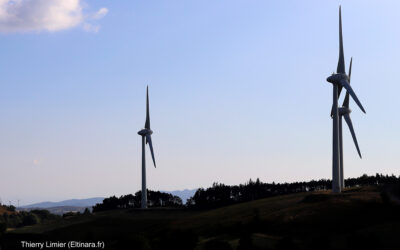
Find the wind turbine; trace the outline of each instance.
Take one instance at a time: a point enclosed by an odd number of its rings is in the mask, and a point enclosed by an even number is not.
[[[357,139],[355,134],[350,116],[350,114],[352,111],[349,107],[349,103],[350,99],[349,97],[349,93],[347,92],[345,96],[344,103],[343,101],[342,107],[340,107],[338,111],[339,113],[339,137],[340,145],[339,143],[340,150],[339,155],[340,153],[340,183],[342,190],[344,187],[344,176],[343,155],[343,146],[342,127],[342,118],[343,116],[348,126],[352,136],[355,145],[360,158],[362,158],[360,150],[358,144]],[[352,62],[352,58],[351,58],[349,70],[349,83],[350,85],[351,76]]]
[[[138,134],[143,137],[142,138],[142,182],[141,203],[141,208],[147,208],[147,199],[146,178],[146,171],[145,150],[145,139],[146,141],[146,145],[148,142],[152,157],[152,158],[154,165],[155,168],[156,166],[151,138],[151,134],[154,132],[150,129],[150,125],[149,104],[148,87],[147,85],[146,98],[146,115],[145,128],[139,131]]]
[[[332,114],[333,128],[333,139],[332,143],[333,147],[332,152],[332,190],[335,194],[341,192],[340,168],[339,135],[339,123],[338,100],[339,96],[342,89],[344,87],[352,98],[364,113],[366,113],[362,105],[349,83],[350,79],[345,70],[345,66],[343,46],[342,30],[341,11],[341,7],[339,7],[339,57],[336,74],[333,74],[327,78],[328,82],[332,83],[333,87],[333,110]]]

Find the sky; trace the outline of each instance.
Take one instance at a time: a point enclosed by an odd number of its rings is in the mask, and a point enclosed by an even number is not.
[[[57,0],[0,0],[0,200],[22,205],[43,201],[57,201],[74,198],[118,196],[136,192],[141,188],[141,139],[137,132],[144,127],[146,86],[149,85],[151,123],[157,168],[153,167],[147,147],[147,185],[150,190],[179,190],[211,186],[215,182],[234,185],[258,178],[264,182],[289,182],[332,178],[332,122],[330,115],[332,100],[332,85],[325,80],[338,66],[338,7],[342,5],[344,49],[347,70],[351,56],[353,60],[351,84],[367,113],[363,114],[354,102],[350,101],[351,116],[363,158],[359,159],[348,128],[344,123],[344,173],[346,178],[378,173],[399,175],[400,121],[397,110],[400,105],[398,71],[400,64],[399,1],[313,1],[243,1],[235,0],[207,1]]]

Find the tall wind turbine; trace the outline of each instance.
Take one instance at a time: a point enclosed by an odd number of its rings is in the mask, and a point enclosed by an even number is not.
[[[154,132],[150,129],[150,125],[149,104],[148,87],[147,85],[146,106],[146,115],[145,128],[139,131],[138,134],[143,137],[142,138],[142,182],[141,203],[141,208],[147,208],[147,199],[146,178],[146,171],[145,150],[145,139],[146,141],[146,145],[148,142],[152,157],[152,158],[154,165],[155,168],[156,166],[151,138],[151,134]]]
[[[355,134],[350,116],[350,114],[352,111],[349,107],[349,103],[350,99],[349,97],[349,93],[347,92],[345,96],[344,103],[343,101],[342,107],[340,107],[338,111],[339,113],[339,139],[340,143],[339,144],[340,150],[339,155],[340,153],[340,185],[342,190],[344,187],[344,175],[343,154],[343,146],[342,127],[342,118],[343,116],[348,126],[352,136],[355,145],[360,158],[362,158],[360,150],[358,144],[357,139]],[[349,85],[350,83],[351,78],[352,62],[352,58],[351,58],[349,70]]]
[[[339,57],[336,74],[333,74],[327,78],[328,82],[332,83],[333,87],[333,112],[332,117],[333,125],[332,156],[332,191],[335,193],[341,192],[340,176],[340,172],[339,137],[339,123],[338,100],[339,96],[343,86],[359,107],[365,114],[365,111],[362,105],[349,83],[350,81],[349,77],[346,73],[345,68],[344,54],[343,47],[342,28],[341,13],[341,7],[339,7]]]

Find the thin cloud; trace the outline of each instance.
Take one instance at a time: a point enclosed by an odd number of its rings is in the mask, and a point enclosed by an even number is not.
[[[108,9],[106,8],[101,8],[95,13],[87,18],[87,20],[97,20],[103,18],[108,13]],[[88,32],[92,32],[97,33],[99,30],[100,29],[100,25],[93,24],[88,22],[84,22],[82,27],[83,27],[84,30]]]
[[[90,24],[87,22],[103,18],[108,13],[108,9],[102,8],[94,14],[90,14],[84,13],[81,0],[0,0],[0,32],[6,33],[21,32],[46,31],[54,32],[80,26],[87,31],[98,31],[99,27],[98,25]],[[85,28],[88,24],[96,28],[89,29]]]
[[[100,19],[104,17],[106,14],[107,16],[108,10],[107,8],[100,8],[102,9],[98,9],[100,10],[98,11],[93,15],[93,19]]]
[[[88,23],[84,23],[83,25],[83,29],[88,32],[98,33],[97,32],[99,31],[100,27],[99,25],[95,25]]]

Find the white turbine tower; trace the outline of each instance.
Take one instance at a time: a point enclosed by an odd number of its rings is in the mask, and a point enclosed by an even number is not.
[[[338,108],[339,116],[339,141],[340,153],[339,151],[340,159],[340,181],[341,189],[345,188],[344,181],[344,175],[343,154],[343,146],[342,127],[342,116],[344,119],[348,126],[352,136],[355,145],[360,158],[362,158],[353,126],[350,116],[350,114],[352,111],[349,107],[350,98],[349,97],[349,93],[347,92],[345,96],[344,103],[343,101],[342,107]],[[351,58],[349,70],[349,85],[350,83],[351,78],[352,62],[352,58]]]
[[[145,151],[145,139],[146,141],[146,145],[148,142],[151,153],[154,165],[156,167],[151,137],[151,134],[154,132],[150,129],[150,125],[149,104],[148,87],[147,85],[146,106],[146,117],[145,128],[139,131],[138,134],[143,137],[142,138],[142,183],[141,204],[141,208],[147,208],[147,199],[146,178],[146,170]]]
[[[349,94],[364,113],[365,111],[349,83],[350,79],[345,70],[345,66],[343,46],[342,30],[341,11],[341,7],[339,7],[339,58],[338,63],[337,70],[336,74],[333,74],[327,78],[327,81],[333,84],[333,105],[332,109],[333,131],[333,139],[332,143],[333,147],[332,152],[332,191],[335,193],[341,192],[341,186],[340,159],[340,155],[339,122],[338,99],[343,86]]]

